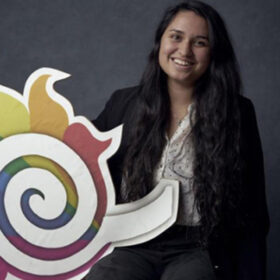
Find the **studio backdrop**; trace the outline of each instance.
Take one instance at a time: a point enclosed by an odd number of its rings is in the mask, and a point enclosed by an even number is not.
[[[158,22],[164,10],[176,1],[166,0],[117,0],[84,0],[80,1],[70,0],[47,1],[43,0],[0,0],[0,84],[23,95],[26,80],[33,72],[42,67],[55,69],[59,72],[71,74],[67,79],[59,79],[53,88],[73,105],[75,116],[81,115],[88,119],[94,119],[101,111],[112,92],[118,89],[138,84],[146,62],[148,54],[153,44],[153,36]],[[271,226],[268,241],[268,280],[280,279],[279,265],[280,231],[280,193],[279,189],[280,173],[280,130],[279,117],[280,100],[279,96],[280,88],[280,56],[279,52],[280,40],[280,2],[275,0],[224,1],[220,0],[206,0],[206,2],[215,7],[224,18],[231,35],[242,73],[244,95],[250,98],[255,106],[264,155],[267,198],[271,222]]]

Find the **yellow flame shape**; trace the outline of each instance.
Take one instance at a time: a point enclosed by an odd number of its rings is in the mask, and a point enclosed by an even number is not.
[[[14,134],[29,132],[30,130],[30,124],[29,113],[26,107],[18,100],[7,94],[3,92],[0,92],[0,138],[4,138]]]

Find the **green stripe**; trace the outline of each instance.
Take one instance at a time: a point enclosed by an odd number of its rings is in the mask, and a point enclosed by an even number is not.
[[[14,160],[5,167],[4,170],[7,173],[11,176],[15,175],[18,172],[23,169],[28,168],[31,166],[27,164],[22,157],[19,158]]]

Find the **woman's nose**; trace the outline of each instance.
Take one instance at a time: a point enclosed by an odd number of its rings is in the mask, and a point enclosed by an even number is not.
[[[192,46],[191,42],[187,41],[186,42],[182,42],[180,46],[179,51],[180,55],[184,57],[189,57],[193,56],[193,53]]]

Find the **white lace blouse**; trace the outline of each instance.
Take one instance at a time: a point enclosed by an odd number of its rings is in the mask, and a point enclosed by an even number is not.
[[[178,180],[180,184],[179,209],[176,224],[183,225],[194,226],[199,225],[200,218],[194,202],[193,179],[193,164],[194,152],[192,142],[192,136],[190,122],[191,111],[194,109],[193,104],[190,104],[188,108],[188,113],[181,121],[171,139],[166,136],[167,142],[162,154],[161,159],[154,173],[154,184],[156,185],[160,180],[162,178]]]

